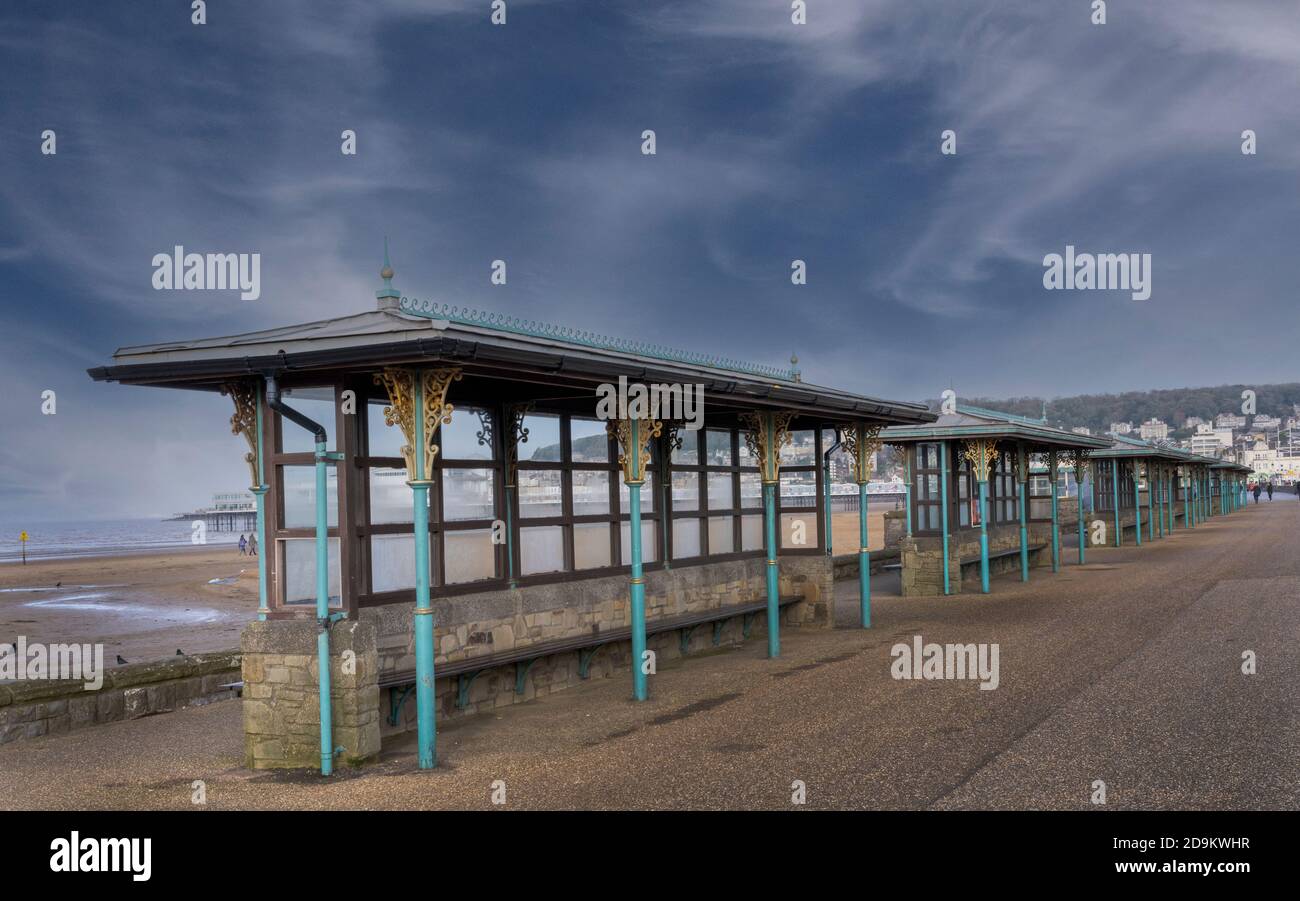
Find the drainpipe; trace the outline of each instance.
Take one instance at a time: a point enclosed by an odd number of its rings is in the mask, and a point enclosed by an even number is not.
[[[318,685],[321,749],[321,774],[326,777],[332,774],[334,754],[338,752],[332,747],[332,722],[329,638],[328,630],[333,620],[345,617],[345,612],[331,616],[329,609],[328,586],[327,487],[326,461],[336,462],[342,458],[342,454],[326,452],[327,434],[325,428],[282,402],[278,382],[273,374],[266,377],[267,404],[273,410],[313,434],[315,442],[315,470],[316,508],[315,512]]]
[[[833,497],[831,490],[830,461],[831,455],[841,447],[839,428],[835,428],[835,441],[823,452],[824,492],[825,514],[824,519],[825,523],[824,530],[827,556],[833,556],[833,517],[832,505]]]

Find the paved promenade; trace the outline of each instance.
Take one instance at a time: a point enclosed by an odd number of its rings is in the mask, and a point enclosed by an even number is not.
[[[252,773],[241,768],[240,708],[236,701],[0,747],[0,806],[8,808],[191,808],[192,781],[205,780],[208,808],[490,808],[491,784],[504,779],[508,808],[789,808],[792,780],[805,783],[809,808],[1088,808],[1094,780],[1105,781],[1108,808],[1300,808],[1300,501],[1285,495],[1138,548],[1090,549],[1088,566],[1033,570],[1027,586],[1014,574],[995,578],[992,594],[907,601],[878,588],[872,630],[786,631],[780,660],[764,660],[764,641],[672,663],[651,680],[652,700],[639,706],[629,700],[630,677],[601,680],[540,701],[450,725],[440,731],[441,769],[427,774],[416,771],[413,739],[388,743],[380,764],[324,783],[316,776]],[[1000,688],[984,692],[972,681],[896,681],[890,677],[890,647],[920,634],[926,642],[999,643]],[[855,583],[840,583],[838,595],[847,616],[856,602]],[[1257,655],[1257,675],[1240,673],[1245,649]]]

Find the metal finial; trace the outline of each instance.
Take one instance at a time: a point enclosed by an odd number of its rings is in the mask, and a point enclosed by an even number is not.
[[[380,274],[384,282],[383,287],[380,291],[376,292],[376,298],[382,300],[388,298],[400,298],[400,293],[393,288],[392,281],[394,274],[389,258],[388,238],[385,235],[384,244],[384,264]]]
[[[797,354],[792,353],[790,359],[792,375],[795,381],[801,381],[801,374],[798,368],[798,359]]]

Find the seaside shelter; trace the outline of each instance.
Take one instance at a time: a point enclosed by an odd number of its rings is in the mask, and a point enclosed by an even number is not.
[[[1110,542],[1117,547],[1122,546],[1126,532],[1137,545],[1142,545],[1144,528],[1147,540],[1165,537],[1177,529],[1181,518],[1183,528],[1193,528],[1218,512],[1212,499],[1220,488],[1216,472],[1230,482],[1235,481],[1238,465],[1176,448],[1122,435],[1115,435],[1110,448],[1094,453],[1094,507],[1107,524]]]
[[[1030,569],[1046,550],[1053,571],[1059,571],[1061,506],[1059,465],[1068,465],[1077,479],[1086,483],[1088,454],[1109,446],[1109,440],[1056,429],[1039,420],[958,404],[940,414],[934,423],[891,426],[880,433],[881,440],[904,450],[907,476],[907,534],[900,542],[902,592],[905,596],[951,594],[962,591],[963,574],[978,575],[981,592],[988,593],[990,573],[1018,566],[1022,580],[1028,581]],[[1071,509],[1067,518],[1079,521],[1079,559],[1085,557],[1082,518]],[[1031,479],[1035,463],[1042,465],[1047,479]]]
[[[420,767],[436,766],[436,719],[535,698],[597,673],[631,672],[634,699],[645,700],[656,660],[749,637],[753,625],[765,630],[770,657],[779,655],[780,624],[833,625],[833,562],[825,555],[823,435],[838,433],[849,451],[860,490],[861,556],[866,560],[866,485],[881,428],[934,421],[924,405],[879,399],[806,383],[796,367],[776,368],[400,296],[386,255],[376,308],[353,315],[232,336],[121,348],[109,366],[89,370],[95,380],[229,394],[233,401],[232,430],[246,439],[250,480],[258,502],[260,610],[241,638],[246,760],[255,769],[365,760],[377,755],[382,735],[415,727]],[[863,576],[863,625],[869,624],[869,586]]]

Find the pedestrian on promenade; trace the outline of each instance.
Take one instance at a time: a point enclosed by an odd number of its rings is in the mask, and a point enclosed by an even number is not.
[[[245,536],[241,533],[239,540],[239,551],[241,555],[245,555],[247,550],[247,542]],[[1258,499],[1258,490],[1255,497]]]
[[[1256,483],[1253,488],[1253,495],[1255,504],[1258,504],[1260,496],[1262,492],[1261,485],[1258,483]]]
[[[1269,500],[1273,500],[1274,486],[1271,480],[1266,484],[1266,492]]]
[[[248,547],[250,556],[257,556],[258,552],[258,545],[256,533],[250,533],[249,538]]]

